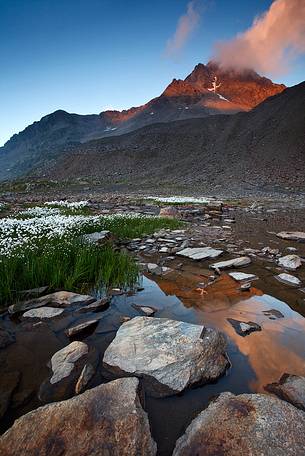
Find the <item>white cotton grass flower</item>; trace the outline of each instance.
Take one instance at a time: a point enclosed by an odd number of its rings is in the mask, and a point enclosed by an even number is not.
[[[89,202],[84,200],[84,201],[73,202],[69,202],[65,200],[60,200],[58,201],[54,200],[56,201],[45,202],[44,204],[45,206],[54,207],[60,207],[70,209],[81,209],[89,206]]]
[[[22,255],[22,249],[29,248],[35,249],[37,245],[43,241],[48,241],[57,238],[64,238],[68,239],[86,232],[92,232],[103,229],[108,222],[115,222],[118,228],[123,227],[128,219],[138,218],[146,218],[146,216],[136,213],[118,213],[110,215],[66,215],[61,213],[59,209],[48,207],[34,207],[18,213],[18,217],[9,217],[0,219],[0,262],[2,257],[10,257],[16,255]]]

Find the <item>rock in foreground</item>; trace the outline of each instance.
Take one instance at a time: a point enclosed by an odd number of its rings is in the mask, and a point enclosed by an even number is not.
[[[177,393],[197,382],[205,383],[216,379],[224,373],[229,363],[225,352],[226,344],[224,336],[216,330],[193,324],[161,318],[136,317],[121,326],[115,338],[106,351],[103,360],[104,367],[113,374],[119,376],[138,376],[143,378],[146,391],[154,396],[161,397]]]
[[[151,437],[147,415],[142,408],[137,394],[138,380],[134,378],[116,380],[107,384],[101,385],[82,394],[72,399],[41,407],[19,418],[14,424],[0,439],[0,454],[8,456],[57,456],[61,455],[70,456],[96,456],[100,455],[129,456],[148,456],[156,454],[156,445]]]
[[[305,377],[294,375],[287,374],[283,374],[279,381],[280,382],[268,384],[265,388],[268,391],[273,393],[282,399],[289,402],[300,409],[305,411]]]
[[[210,267],[213,269],[217,269],[222,270],[220,269],[225,269],[233,267],[240,267],[245,266],[251,263],[251,259],[250,258],[245,256],[246,257],[240,257],[229,260],[224,261],[212,264]]]
[[[279,232],[281,233],[277,233],[277,236],[283,239],[290,240],[301,241],[305,242],[305,232]]]
[[[289,404],[271,396],[260,394],[244,394],[237,396],[230,393],[223,393],[195,418],[188,427],[184,435],[177,441],[173,456],[212,456],[216,455],[237,456],[241,455],[262,456],[300,456],[304,454],[305,436],[305,414]]]

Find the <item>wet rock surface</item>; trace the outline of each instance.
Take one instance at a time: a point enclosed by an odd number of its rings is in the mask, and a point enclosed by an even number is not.
[[[12,395],[14,391],[17,387],[21,377],[19,371],[10,372],[9,373],[3,372],[1,373],[0,382],[0,419],[2,419],[8,408]]]
[[[269,384],[265,386],[266,391],[270,392],[274,394],[280,398],[292,404],[296,407],[304,411],[305,411],[305,377],[287,374],[283,374],[279,381],[274,383]]]
[[[40,388],[38,396],[41,402],[45,403],[70,398],[75,394],[75,389],[80,390],[76,386],[80,378],[83,374],[83,370],[86,365],[90,363],[95,370],[97,362],[97,354],[95,348],[89,348],[86,343],[79,341],[74,341],[67,346],[55,353],[50,360],[50,365],[51,373],[48,379],[43,382]]]
[[[249,321],[247,322],[240,321],[233,319],[228,318],[228,321],[239,335],[244,337],[248,335],[253,332],[262,330],[261,326],[254,322]]]
[[[188,427],[185,433],[177,442],[173,456],[191,456],[195,455],[210,456],[218,454],[224,454],[229,456],[248,455],[259,456],[263,455],[270,456],[284,456],[288,455],[295,456],[300,456],[304,453],[305,437],[304,431],[305,423],[305,414],[286,402],[270,396],[259,394],[244,394],[236,396],[227,392],[222,394],[195,418]]]
[[[155,396],[164,396],[177,393],[198,382],[206,383],[215,380],[224,373],[229,364],[226,354],[226,341],[222,334],[212,329],[173,320],[143,317],[136,317],[121,326],[114,340],[106,350],[103,360],[103,366],[114,375],[132,375],[143,377],[145,388],[149,393]]]
[[[65,454],[67,456],[77,455],[81,456],[94,455],[117,455],[151,456],[156,454],[156,446],[151,436],[148,419],[141,405],[137,394],[138,380],[134,378],[116,380],[107,384],[98,386],[72,399],[43,406],[25,415],[16,421],[13,426],[0,439],[0,453],[7,456],[41,456]]]

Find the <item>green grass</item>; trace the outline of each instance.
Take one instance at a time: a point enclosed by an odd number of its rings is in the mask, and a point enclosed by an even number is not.
[[[61,239],[54,239],[47,244],[23,252],[23,256],[16,256],[0,259],[0,305],[7,305],[17,300],[20,291],[47,285],[51,290],[62,289],[70,291],[83,292],[87,291],[91,288],[106,288],[110,286],[128,287],[134,284],[138,279],[139,270],[133,258],[124,253],[114,250],[111,245],[99,246],[86,244],[75,239],[65,240]]]
[[[169,229],[171,230],[178,229],[184,226],[184,223],[177,220],[163,217],[135,217],[131,218],[123,216],[119,218],[105,218],[96,228],[103,230],[108,230],[115,236],[120,239],[130,239],[140,237],[151,234],[162,229]]]

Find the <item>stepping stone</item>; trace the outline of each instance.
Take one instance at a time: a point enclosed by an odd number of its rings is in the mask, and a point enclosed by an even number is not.
[[[68,338],[69,337],[70,338],[83,333],[89,330],[89,329],[93,329],[93,327],[97,326],[97,325],[99,321],[100,320],[94,319],[79,324],[70,328],[68,328],[65,332]]]
[[[42,320],[45,319],[51,319],[57,317],[62,314],[65,310],[66,309],[61,309],[50,307],[40,307],[40,308],[28,310],[22,315],[22,319],[31,319],[29,318]]]
[[[278,259],[278,265],[282,267],[289,270],[295,270],[301,266],[302,264],[301,258],[299,256],[292,254],[288,255],[287,255]]]
[[[141,317],[136,317],[128,322],[122,324],[117,333],[115,338],[105,352],[103,362],[104,368],[113,375],[120,376],[138,376],[143,379],[145,390],[150,394],[157,397],[162,397],[178,393],[197,382],[207,383],[215,380],[224,373],[229,364],[226,352],[226,342],[224,336],[218,331],[198,325],[163,318]]]
[[[277,280],[283,283],[294,286],[300,286],[301,284],[301,280],[296,277],[290,274],[284,273],[283,273],[276,276],[275,277]]]
[[[213,269],[217,269],[222,270],[220,269],[225,269],[233,267],[240,267],[245,266],[251,263],[251,259],[249,257],[245,256],[244,257],[240,257],[229,260],[224,261],[212,264],[210,267]]]
[[[248,274],[241,272],[232,272],[228,273],[228,275],[238,282],[243,281],[247,281],[256,280],[257,278],[258,277],[253,274]]]
[[[148,306],[142,306],[134,304],[131,306],[138,310],[142,312],[147,316],[153,316],[158,310],[159,309]]]
[[[300,241],[304,241],[305,243],[305,232],[292,231],[288,232],[284,231],[284,232],[277,233],[277,236],[280,238],[290,240]]]
[[[205,247],[201,248],[187,248],[177,252],[177,255],[189,258],[193,260],[200,260],[212,258],[215,258],[221,255],[223,252],[222,250],[216,249],[209,247]]]

